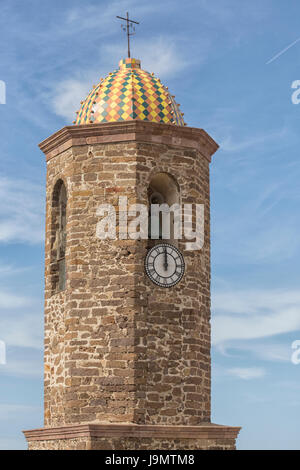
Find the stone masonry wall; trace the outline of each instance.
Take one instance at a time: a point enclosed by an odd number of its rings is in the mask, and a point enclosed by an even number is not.
[[[52,426],[70,423],[105,422],[130,422],[150,424],[198,424],[210,421],[210,263],[209,240],[209,163],[199,152],[173,145],[133,142],[74,146],[49,160],[47,164],[47,198],[45,284],[45,426]],[[117,207],[119,195],[128,196],[130,203],[147,201],[147,189],[152,175],[162,171],[172,174],[179,184],[182,203],[205,203],[205,247],[199,252],[186,252],[182,242],[178,245],[186,259],[186,274],[178,285],[170,289],[157,288],[144,274],[144,264],[147,242],[131,240],[99,240],[96,236],[96,225],[100,218],[96,216],[96,208],[103,203],[110,203]],[[67,239],[66,258],[67,272],[66,291],[54,294],[51,282],[51,246],[53,242],[53,227],[51,216],[52,194],[55,183],[61,178],[65,183],[68,197],[67,212]]]
[[[159,172],[166,172],[175,177],[180,189],[181,203],[205,203],[205,247],[200,251],[185,251],[185,243],[179,241],[179,247],[185,258],[186,272],[181,282],[172,288],[166,289],[154,286],[141,270],[136,275],[136,294],[144,301],[136,317],[136,338],[140,338],[136,346],[137,362],[135,373],[138,390],[138,404],[136,414],[136,422],[148,424],[183,424],[194,425],[210,421],[210,267],[209,234],[209,164],[195,151],[159,145],[140,144],[138,149],[137,182],[138,199],[142,201],[146,200],[146,191],[152,176]],[[138,252],[140,266],[142,266],[146,251],[144,241]]]
[[[69,439],[38,441],[31,441],[29,445],[29,450],[117,450],[202,450],[235,450],[235,439],[166,439],[144,438],[94,438],[90,439],[84,438]]]

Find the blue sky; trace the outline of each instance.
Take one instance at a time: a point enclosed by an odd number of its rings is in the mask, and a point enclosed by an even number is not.
[[[142,67],[158,75],[176,96],[189,126],[204,128],[220,145],[211,165],[213,363],[212,418],[216,423],[243,426],[238,443],[239,449],[299,449],[300,387],[300,366],[291,362],[292,342],[300,338],[300,301],[299,278],[300,244],[299,232],[300,172],[299,146],[300,106],[291,102],[293,80],[300,80],[300,41],[277,57],[276,56],[300,37],[299,19],[300,5],[297,0],[253,0],[249,2],[238,0],[188,0],[184,5],[178,0],[85,1],[71,0],[58,1],[12,0],[1,6],[0,29],[1,44],[0,77],[7,86],[6,105],[0,105],[0,339],[7,344],[7,365],[0,365],[0,449],[23,449],[26,444],[20,430],[42,426],[43,245],[45,167],[44,158],[37,146],[39,142],[73,120],[75,111],[93,84],[117,67],[119,59],[126,55],[126,40],[115,17],[127,11],[141,23],[133,40],[132,55],[142,60]]]

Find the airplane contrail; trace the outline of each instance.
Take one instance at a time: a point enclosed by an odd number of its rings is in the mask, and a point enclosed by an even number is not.
[[[268,65],[269,64],[275,60],[289,49],[295,45],[296,43],[300,41],[300,38],[299,38],[293,42],[277,54],[268,61],[267,60],[266,65]]]

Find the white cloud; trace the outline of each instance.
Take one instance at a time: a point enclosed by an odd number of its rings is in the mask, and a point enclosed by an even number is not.
[[[43,374],[43,367],[42,356],[36,355],[29,358],[25,351],[24,354],[13,359],[9,358],[5,365],[0,365],[0,376],[28,377],[31,378],[42,378]]]
[[[235,290],[227,292],[218,292],[213,296],[212,303],[212,308],[215,313],[212,320],[212,332],[213,344],[221,346],[234,340],[240,340],[264,338],[276,335],[300,330],[300,294],[298,291],[278,290],[246,290],[240,291]]]
[[[66,80],[58,84],[54,93],[52,100],[52,104],[54,112],[59,116],[60,116],[71,122],[76,118],[76,112],[80,107],[80,101],[85,99],[93,84],[87,80],[83,81],[73,79],[71,80]]]
[[[25,297],[20,296],[16,294],[13,294],[8,292],[0,291],[0,309],[6,308],[5,309],[19,308],[30,304],[31,303],[29,299]]]
[[[213,231],[212,235],[216,240],[216,259],[232,263],[233,258],[236,264],[252,264],[270,263],[279,265],[279,262],[294,258],[300,251],[299,226],[299,219],[297,211],[299,200],[298,182],[300,171],[300,164],[289,169],[280,164],[273,168],[274,174],[265,179],[265,171],[260,163],[248,163],[256,156],[252,154],[247,161],[243,160],[239,166],[232,162],[227,169],[227,164],[218,168],[214,176],[214,187],[217,194],[217,206],[213,211],[213,216],[218,211],[213,224]]]
[[[228,369],[228,373],[233,376],[237,377],[244,380],[248,380],[255,379],[263,377],[266,373],[264,369],[262,368],[252,367],[248,367],[250,368],[234,368]]]
[[[300,38],[297,38],[296,40],[291,43],[283,49],[280,51],[274,56],[266,62],[266,65],[270,64],[272,62],[278,58],[292,47],[297,43],[300,41]]]
[[[12,265],[1,265],[1,260],[0,262],[0,276],[8,276],[17,274],[28,270],[31,268],[26,267],[22,268],[18,268]],[[0,302],[1,304],[1,300]]]
[[[242,317],[224,316],[220,315],[215,317],[213,321],[214,325],[213,326],[214,330],[213,341],[215,344],[230,340],[239,339],[250,339],[259,338],[286,333],[293,331],[300,330],[300,308],[298,307],[293,309],[277,312],[267,315],[263,315],[257,314],[250,317]]]
[[[107,5],[105,6],[101,4],[97,5],[86,5],[72,8],[71,10],[68,10],[64,19],[66,28],[68,35],[71,32],[81,33],[95,29],[106,38],[113,32],[120,29],[120,20],[116,20],[116,15],[125,17],[123,12],[130,10],[134,11],[134,15],[130,14],[130,18],[140,22],[143,16],[153,13],[158,14],[158,11],[162,12],[167,6],[165,1],[158,6],[151,2],[142,3],[137,0],[118,0],[116,1],[112,1]]]
[[[286,137],[288,132],[286,128],[281,128],[281,129],[258,135],[256,135],[242,139],[238,138],[238,139],[234,138],[231,134],[227,135],[224,139],[219,142],[220,147],[223,151],[232,153],[235,152],[241,152],[250,149],[250,148],[265,145],[269,142],[273,143],[273,142]],[[248,154],[246,155],[242,155],[241,158],[248,158]]]
[[[274,289],[267,290],[253,289],[247,289],[243,290],[230,290],[217,292],[213,295],[212,302],[212,308],[217,311],[245,314],[254,313],[260,311],[268,311],[281,310],[282,308],[298,306],[300,307],[300,291],[296,290]]]
[[[124,44],[120,42],[116,44],[103,45],[101,51],[101,67],[93,70],[89,70],[85,77],[76,79],[75,78],[64,80],[53,87],[52,91],[45,101],[49,100],[54,111],[57,115],[62,117],[70,123],[76,118],[76,112],[80,107],[80,102],[85,99],[94,84],[98,83],[101,76],[105,77],[110,71],[115,70],[118,66],[118,61],[125,56],[125,51]],[[139,41],[134,48],[134,57],[142,59],[142,68],[153,73],[160,78],[174,77],[190,64],[192,60],[188,60],[181,55],[176,45],[176,38],[169,36],[158,36],[146,41]],[[116,63],[112,63],[112,57],[116,59]],[[76,74],[81,75],[81,71],[79,69]],[[200,60],[198,55],[198,61]]]
[[[44,192],[42,186],[30,182],[26,180],[18,179],[11,179],[6,177],[0,176],[0,198],[1,202],[0,211],[0,242],[16,242],[37,243],[42,241],[44,229]]]
[[[234,340],[227,342],[217,344],[217,350],[224,355],[230,357],[237,357],[246,352],[256,359],[275,362],[290,362],[292,350],[290,341],[286,341],[281,343],[279,341],[275,342],[272,338],[267,340],[264,338],[260,339],[240,340]]]
[[[147,41],[138,41],[133,47],[133,56],[141,60],[141,66],[143,69],[153,73],[160,78],[174,77],[191,64],[194,59],[185,57],[182,54],[178,45],[178,37],[166,34],[149,38]],[[111,57],[116,57],[123,58],[125,53],[124,44],[120,42],[116,44],[108,44],[103,47],[102,55],[108,59]],[[204,43],[202,51],[197,56],[197,61],[198,63],[203,61],[206,48]]]
[[[0,321],[0,339],[6,343],[7,347],[15,346],[29,348],[41,349],[43,344],[43,327],[42,323],[43,321],[42,315],[26,314],[22,316],[18,315],[8,315],[4,312],[1,316]],[[7,362],[9,358],[7,354]]]

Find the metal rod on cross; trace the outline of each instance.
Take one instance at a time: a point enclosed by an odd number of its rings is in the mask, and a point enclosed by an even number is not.
[[[128,11],[126,14],[126,18],[121,17],[119,16],[115,16],[119,19],[126,21],[126,27],[122,25],[121,26],[125,32],[126,30],[127,32],[128,51],[128,56],[130,59],[130,36],[131,36],[135,33],[131,32],[130,33],[130,28],[133,29],[134,29],[133,24],[138,24],[140,23],[130,19],[129,18]]]

